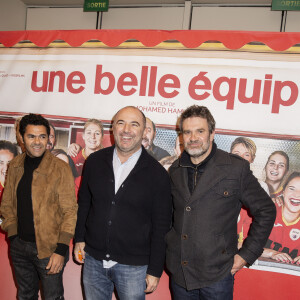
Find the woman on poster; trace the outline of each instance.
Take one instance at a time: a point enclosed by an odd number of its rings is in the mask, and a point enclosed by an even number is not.
[[[270,235],[262,256],[266,258],[270,258],[280,262],[300,265],[300,172],[293,172],[288,178],[284,185],[282,194],[283,196],[283,205],[281,206],[276,205],[277,210],[277,214],[273,229]]]
[[[266,177],[265,182],[267,185],[269,190],[269,194],[273,201],[275,202],[277,198],[281,196],[283,191],[282,184],[284,178],[287,173],[288,173],[289,169],[289,158],[287,154],[283,151],[275,151],[269,156],[266,164],[264,169],[266,174]]]
[[[84,130],[82,135],[85,145],[83,149],[79,151],[78,150],[79,145],[75,144],[71,144],[68,152],[71,156],[77,170],[78,176],[81,176],[83,168],[85,161],[90,154],[103,148],[102,144],[103,132],[103,124],[99,120],[95,119],[89,119],[84,125]]]

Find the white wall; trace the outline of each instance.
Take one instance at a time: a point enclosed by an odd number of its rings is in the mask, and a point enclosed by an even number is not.
[[[109,9],[108,13],[103,13],[102,29],[151,29],[174,30],[179,30],[183,29],[184,7],[150,7],[148,8],[115,8]]]
[[[191,23],[191,29],[204,30],[242,30],[265,31],[280,31],[281,19],[281,11],[271,11],[271,7],[233,7],[198,5],[191,8],[191,1],[185,1],[185,8],[182,4],[167,6],[158,6],[148,7],[142,6],[141,0],[141,6],[115,7],[111,7],[108,12],[103,12],[99,20],[102,29],[152,29],[173,30],[188,29]],[[27,7],[27,20],[26,17],[26,7],[24,3],[19,0],[0,0],[0,30],[45,30],[55,29],[59,30],[86,29],[96,29],[97,12],[84,12],[82,7],[74,8],[60,7]],[[300,32],[300,11],[287,13],[286,32]]]
[[[281,11],[271,11],[271,8],[267,7],[196,7],[193,9],[192,24],[191,29],[206,30],[236,30],[259,31],[280,31],[281,17]]]
[[[285,31],[288,32],[300,32],[300,11],[288,11],[287,14],[287,19]]]
[[[96,29],[97,12],[83,12],[83,8],[27,8],[27,17],[26,30],[65,30],[88,29]]]
[[[26,7],[24,3],[19,0],[0,0],[0,31],[26,30],[25,29],[26,15]]]

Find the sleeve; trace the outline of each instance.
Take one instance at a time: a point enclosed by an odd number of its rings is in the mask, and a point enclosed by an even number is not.
[[[89,176],[91,168],[91,162],[90,157],[86,160],[85,164],[80,188],[78,194],[78,208],[77,221],[75,233],[75,242],[84,242],[85,240],[85,224],[87,219],[91,204],[91,198],[92,198],[88,183],[89,181]]]
[[[60,233],[58,243],[69,245],[71,239],[74,235],[77,216],[77,208],[78,206],[76,202],[75,192],[74,179],[72,172],[69,166],[64,163],[61,169],[60,179],[57,190],[60,208],[62,213],[62,222],[60,228]]]
[[[1,215],[3,221],[1,225],[2,229],[8,233],[8,237],[17,235],[17,225],[18,221],[17,219],[16,202],[17,200],[13,198],[17,196],[15,195],[14,194],[14,183],[13,176],[12,171],[13,173],[13,168],[9,168],[4,190],[2,197],[0,211],[0,217]]]
[[[245,240],[242,247],[239,251],[239,255],[251,265],[262,253],[266,242],[271,232],[276,216],[276,209],[273,202],[269,196],[261,186],[250,170],[249,164],[245,161],[241,176],[241,201],[249,210],[253,218],[252,224],[249,231],[248,236]]]
[[[156,179],[153,186],[153,190],[152,223],[151,248],[150,251],[150,259],[147,271],[147,274],[157,277],[160,277],[164,268],[166,247],[165,238],[166,233],[170,230],[171,226],[172,212],[172,207],[171,190],[169,177],[167,172],[160,165],[161,169],[161,174],[157,174]]]

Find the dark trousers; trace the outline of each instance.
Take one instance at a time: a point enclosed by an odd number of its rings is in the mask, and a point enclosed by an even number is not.
[[[64,299],[64,293],[62,277],[64,266],[60,273],[49,275],[47,274],[49,270],[45,270],[50,258],[38,259],[37,254],[37,249],[35,243],[23,241],[18,236],[11,242],[10,249],[10,253],[12,260],[15,275],[18,287],[18,299],[23,300],[27,299],[34,300],[38,300],[39,280],[41,280],[42,287],[45,300],[60,300]],[[64,267],[68,259],[69,253],[66,254]]]
[[[198,289],[190,290],[189,291],[184,288],[180,286],[171,278],[171,288],[174,300],[233,300],[233,292],[234,276],[230,274],[223,279],[217,282],[216,282],[209,286]]]

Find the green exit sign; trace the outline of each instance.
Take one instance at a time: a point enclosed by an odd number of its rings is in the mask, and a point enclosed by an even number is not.
[[[109,0],[85,0],[84,5],[84,10],[85,12],[92,11],[108,11],[109,4]]]
[[[279,10],[283,11],[300,10],[300,0],[272,0],[272,10]]]

